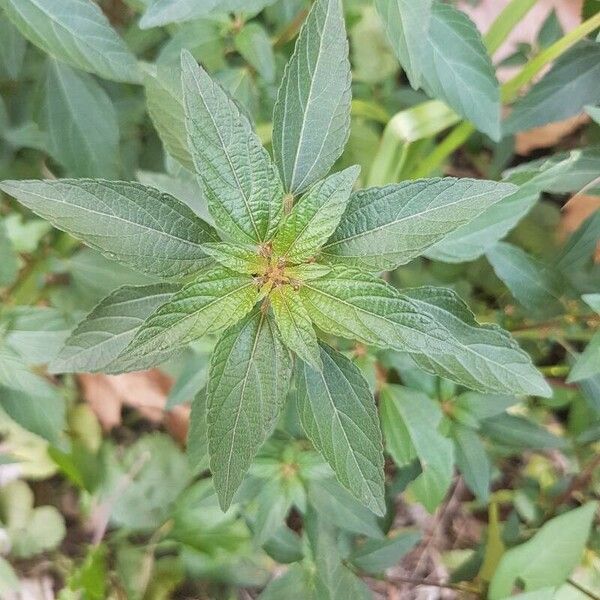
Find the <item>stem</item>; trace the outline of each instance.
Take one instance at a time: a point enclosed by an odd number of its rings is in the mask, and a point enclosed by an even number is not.
[[[484,37],[484,41],[490,55],[494,54],[506,39],[515,26],[518,24],[535,4],[537,0],[511,0],[499,14]]]
[[[600,12],[581,24],[528,62],[518,74],[501,87],[501,97],[504,102],[510,102],[515,99],[520,88],[531,81],[546,65],[559,57],[588,34],[600,26]],[[466,142],[475,129],[471,123],[465,121],[454,128],[427,158],[423,160],[419,168],[414,173],[413,177],[425,177],[440,166],[446,158]],[[490,30],[495,28],[495,22]],[[497,43],[495,38],[492,43]],[[502,12],[498,19],[502,17]]]

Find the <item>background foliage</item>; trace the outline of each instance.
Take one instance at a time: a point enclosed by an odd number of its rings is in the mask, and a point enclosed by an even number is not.
[[[400,267],[385,274],[388,282],[399,289],[427,285],[450,287],[463,297],[480,322],[494,323],[511,332],[540,369],[554,394],[549,398],[475,392],[424,371],[404,353],[331,339],[376,390],[386,454],[385,516],[379,518],[349,494],[305,437],[295,409],[296,389],[290,392],[287,412],[253,464],[230,510],[222,513],[209,475],[205,424],[207,371],[214,340],[196,342],[158,370],[112,376],[93,374],[54,376],[66,362],[84,372],[97,353],[60,350],[78,321],[92,309],[98,325],[119,315],[119,344],[138,323],[129,297],[118,298],[121,285],[143,285],[153,293],[138,300],[149,313],[174,291],[152,273],[140,274],[110,261],[33,215],[6,195],[0,200],[0,483],[0,596],[40,597],[44,589],[63,598],[332,598],[457,597],[586,599],[600,594],[600,539],[595,518],[599,488],[600,394],[600,210],[600,107],[600,1],[586,0],[568,32],[554,11],[498,60],[505,38],[539,2],[514,0],[482,34],[466,13],[477,15],[478,7],[428,0],[344,0],[343,9],[349,35],[353,95],[349,141],[334,170],[360,164],[359,189],[442,174],[505,181],[519,188],[421,253],[408,246],[388,265],[375,254],[373,269]],[[207,219],[206,201],[195,178],[183,121],[179,58],[184,48],[230,93],[266,145],[284,149],[290,140],[272,138],[271,117],[282,73],[310,4],[303,0],[105,0],[0,0],[0,179],[88,177],[139,182],[170,193]],[[302,191],[307,176],[284,164],[286,186]],[[74,331],[84,348],[94,331]],[[329,64],[322,77],[335,79],[336,67]],[[410,228],[395,232],[400,240],[416,232]],[[97,303],[113,291],[111,306]]]

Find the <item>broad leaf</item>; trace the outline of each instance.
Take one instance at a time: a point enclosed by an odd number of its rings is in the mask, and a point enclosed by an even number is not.
[[[565,285],[562,277],[550,267],[537,260],[519,248],[507,243],[499,242],[485,254],[496,274],[505,284],[513,295],[529,313],[546,315],[559,313],[564,309],[561,299],[565,290]]]
[[[406,263],[424,252],[454,230],[472,220],[489,207],[515,191],[515,185],[482,180],[445,178],[434,178],[395,184],[380,188],[371,188],[357,192],[352,196],[338,228],[323,248],[323,255],[326,260],[364,268],[372,271],[389,270]]]
[[[158,63],[154,69],[147,68],[144,72],[144,83],[146,94],[148,113],[168,153],[188,169],[194,170],[194,162],[189,150],[183,102],[182,74],[180,65],[171,63],[167,64]]]
[[[267,263],[265,259],[259,255],[257,246],[249,246],[224,242],[210,243],[203,245],[203,249],[208,255],[212,257],[224,266],[239,273],[252,274],[261,273],[265,268]]]
[[[137,183],[85,179],[73,180],[66,179],[49,181],[25,180],[0,182],[0,189],[14,196],[23,204],[61,229],[84,241],[88,245],[100,251],[109,258],[125,263],[142,272],[165,277],[183,276],[197,271],[208,263],[207,258],[201,247],[202,243],[218,240],[216,232],[198,217],[184,204],[172,197]]]
[[[119,130],[116,112],[109,97],[91,76],[76,71],[64,64],[49,60],[44,90],[45,100],[43,107],[44,128],[48,136],[48,150],[67,170],[67,175],[81,177],[103,177],[114,180],[118,172],[119,150]]]
[[[294,205],[289,215],[286,216],[278,232],[273,241],[273,251],[280,256],[284,256],[293,263],[303,261],[314,256],[319,248],[323,245],[336,229],[347,205],[353,185],[359,173],[359,167],[352,167],[334,174],[312,186],[310,190]]]
[[[76,372],[92,372],[110,369],[111,362],[116,359],[133,338],[146,318],[160,306],[168,302],[179,287],[175,285],[157,284],[145,286],[125,286],[117,290],[100,302],[74,330],[66,341],[63,348],[49,366],[50,371],[55,373]]]
[[[350,128],[351,78],[346,35],[341,0],[316,0],[301,30],[292,56],[286,68],[274,109],[273,122],[273,151],[286,191],[299,194],[326,175],[342,152],[348,137]]]
[[[385,511],[384,491],[383,456],[381,435],[375,402],[366,381],[356,366],[348,359],[330,347],[322,344],[321,348],[322,372],[318,372],[305,363],[299,364],[297,373],[298,399],[298,410],[303,428],[315,447],[331,465],[339,481],[361,502],[376,514],[383,515]]]
[[[554,66],[522,99],[518,100],[503,125],[503,134],[509,134],[566,119],[580,113],[586,105],[600,103],[600,87],[598,83],[600,76],[600,43],[585,40],[559,58]]]
[[[488,597],[492,600],[498,600],[510,596],[516,581],[519,581],[527,592],[558,585],[564,583],[580,561],[598,505],[596,502],[589,502],[583,506],[565,513],[547,522],[530,540],[507,551],[503,556],[491,580]]]
[[[283,340],[287,347],[315,369],[322,370],[322,365],[317,338],[311,319],[297,291],[290,285],[284,285],[273,290],[269,296],[275,319]]]
[[[388,37],[401,64],[408,77],[413,88],[420,88],[424,61],[424,57],[427,47],[433,0],[376,0],[376,6],[384,23]]]
[[[0,5],[6,14],[25,37],[48,54],[70,65],[111,80],[138,83],[140,78],[135,57],[128,49],[124,42],[113,29],[97,4],[87,0],[0,0]]]
[[[418,458],[423,472],[411,483],[409,488],[415,496],[430,512],[434,511],[443,499],[452,482],[454,465],[453,446],[451,441],[440,433],[438,428],[443,416],[438,404],[421,392],[394,385],[385,387],[380,396],[383,429],[388,449],[399,466],[410,464],[406,459],[406,449],[411,448],[414,457]],[[395,441],[397,436],[408,438],[398,440],[400,445]]]
[[[478,129],[497,141],[501,138],[500,117],[500,91],[493,67],[480,34],[475,25],[465,14],[452,6],[435,0],[433,4],[430,27],[423,59],[423,87],[430,96],[444,101],[457,113],[474,124]]]
[[[557,436],[535,422],[522,416],[503,413],[481,421],[481,432],[490,438],[497,444],[520,452],[524,449],[549,449],[565,447],[565,440]]]
[[[283,209],[283,191],[277,173],[248,120],[240,111],[237,105],[215,81],[200,67],[189,53],[182,53],[183,91],[189,147],[198,173],[203,181],[210,211],[217,225],[240,242],[249,243],[261,242],[269,239],[278,223]]]
[[[208,388],[208,430],[210,465],[221,508],[226,510],[257,452],[271,433],[285,401],[291,375],[291,358],[280,337],[274,322],[265,311],[257,310],[248,317],[226,331],[216,345],[212,358]]]
[[[173,352],[202,337],[219,331],[234,324],[246,315],[258,300],[258,290],[252,279],[248,276],[240,275],[223,267],[216,267],[204,273],[195,281],[186,285],[166,303],[162,305],[144,321],[134,338],[121,354],[115,364],[127,365],[130,360],[143,361],[145,357],[149,357],[149,366],[156,364],[153,360],[153,355]]]

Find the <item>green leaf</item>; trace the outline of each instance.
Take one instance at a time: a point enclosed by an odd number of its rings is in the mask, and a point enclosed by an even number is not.
[[[344,18],[340,0],[316,0],[301,30],[292,56],[286,68],[275,105],[273,119],[273,151],[286,191],[299,194],[326,175],[342,152],[349,135],[351,94],[351,78]]]
[[[425,52],[427,48],[433,0],[376,0],[376,6],[385,25],[388,37],[401,64],[413,88],[420,87],[424,62]]]
[[[489,498],[491,474],[491,466],[485,448],[478,435],[475,431],[456,422],[452,429],[452,433],[455,443],[454,449],[457,467],[463,476],[466,484],[480,502],[487,503]]]
[[[404,466],[409,463],[406,459],[413,456],[421,463],[422,473],[411,483],[409,488],[428,511],[433,512],[442,501],[452,481],[454,465],[453,443],[440,433],[438,429],[443,416],[438,404],[420,392],[395,385],[385,386],[380,395],[382,423],[387,445],[394,460],[399,457],[398,466]],[[411,449],[411,453],[407,456],[407,447]]]
[[[600,293],[596,293],[594,294],[586,294],[582,295],[582,300],[600,316]]]
[[[317,479],[310,481],[308,498],[311,504],[323,519],[341,529],[357,534],[381,539],[383,535],[376,516],[372,512],[359,502],[334,479]]]
[[[0,287],[10,286],[16,278],[19,270],[18,258],[12,243],[7,234],[5,222],[0,219],[0,256],[4,257],[0,264]]]
[[[421,314],[428,316],[445,330],[444,343],[421,354],[411,354],[412,358],[423,368],[461,384],[481,392],[537,395],[548,398],[553,392],[539,372],[534,368],[529,357],[506,331],[493,324],[479,325],[466,305],[452,290],[426,287],[404,291],[404,296],[415,303]]]
[[[317,338],[311,319],[297,291],[291,285],[284,285],[273,290],[269,296],[275,319],[283,340],[287,347],[295,353],[301,359],[319,371],[323,368]]]
[[[183,102],[182,73],[180,64],[174,63],[163,64],[159,62],[153,69],[149,67],[144,70],[144,83],[146,95],[148,112],[167,152],[189,170],[194,170],[194,162],[189,149],[185,121],[185,115]]]
[[[280,600],[284,598],[287,600],[321,600],[317,594],[315,576],[311,570],[300,563],[291,565],[284,574],[271,580],[259,597],[259,600]]]
[[[380,188],[370,188],[353,194],[338,228],[323,249],[324,258],[329,261],[360,267],[371,271],[390,270],[410,261],[441,240],[452,231],[474,219],[486,209],[515,191],[515,187],[509,184],[469,179],[436,178],[399,183]]]
[[[355,166],[334,174],[312,186],[308,192],[294,205],[289,215],[286,216],[273,241],[273,251],[280,256],[284,256],[293,263],[302,262],[314,256],[318,250],[335,231],[346,208],[354,182],[358,176],[360,168]]]
[[[241,275],[222,267],[216,267],[204,273],[196,280],[186,285],[166,303],[162,305],[144,321],[134,338],[113,364],[121,366],[122,371],[131,360],[137,365],[144,364],[144,357],[148,357],[147,367],[157,365],[155,355],[167,355],[204,336],[221,331],[243,318],[258,301],[258,291],[251,277]]]
[[[245,25],[238,34],[234,37],[234,44],[236,49],[241,55],[260,75],[267,82],[272,84],[275,78],[276,70],[275,59],[271,41],[265,29],[258,23],[253,22]]]
[[[208,388],[208,430],[210,466],[222,510],[228,509],[234,495],[257,452],[272,432],[285,401],[291,375],[291,358],[280,337],[274,322],[263,310],[257,310],[245,319],[227,330],[217,343],[212,357]]]
[[[24,61],[27,43],[13,24],[4,16],[0,12],[0,76],[5,74],[9,80],[17,80],[20,76]]]
[[[142,272],[167,277],[183,276],[199,270],[209,262],[201,247],[203,243],[218,240],[216,232],[192,212],[190,208],[173,197],[137,183],[82,179],[76,180],[63,179],[42,181],[30,180],[0,182],[0,189],[12,195],[27,207],[59,228],[82,240],[88,245],[100,251],[108,258],[122,262]]]
[[[207,411],[207,394],[205,389],[199,392],[195,397],[192,403],[191,409],[190,422],[187,439],[187,453],[190,464],[195,474],[199,473],[207,469],[209,465],[208,446]]]
[[[209,361],[213,346],[212,340],[206,342],[201,348],[197,348],[200,344],[194,344],[194,351],[188,354],[188,356],[168,395],[165,409],[170,410],[175,407],[186,403],[190,403],[197,395],[201,391],[205,388],[208,378]]]
[[[355,550],[350,557],[351,562],[360,569],[369,573],[378,574],[398,564],[403,556],[405,556],[421,539],[420,533],[411,531],[402,531],[392,537],[381,540],[377,539],[368,539]]]
[[[561,275],[517,247],[507,243],[499,242],[486,252],[486,256],[498,277],[502,280],[522,306],[530,313],[547,315],[561,313],[564,309],[561,300],[564,290],[564,282]]]
[[[497,142],[501,137],[500,116],[500,90],[493,66],[477,28],[467,15],[451,6],[436,0],[433,4],[431,20],[422,66],[423,86],[428,95],[442,100],[463,117],[471,122],[481,131]]]
[[[215,81],[200,67],[189,53],[184,51],[182,55],[183,91],[189,147],[198,173],[203,181],[210,211],[217,225],[240,242],[247,243],[264,242],[272,235],[282,214],[283,206],[283,191],[276,171],[247,118],[240,111],[237,105]]]
[[[575,382],[592,377],[600,373],[600,332],[596,332],[581,355],[577,359],[568,376],[567,383]]]
[[[116,359],[132,340],[146,318],[152,314],[156,309],[170,300],[179,287],[175,285],[162,284],[143,286],[124,286],[112,293],[100,302],[73,331],[56,358],[49,364],[49,370],[54,373],[79,372],[95,372],[110,369],[110,364]]]
[[[203,250],[222,265],[236,272],[244,274],[254,274],[261,273],[267,264],[265,259],[259,255],[259,250],[256,246],[252,246],[223,242],[216,243],[203,244]]]
[[[298,410],[303,428],[315,447],[331,465],[339,481],[361,502],[376,514],[381,515],[385,513],[383,459],[381,435],[375,402],[366,381],[356,366],[348,359],[328,346],[321,344],[321,358],[324,368],[320,373],[304,363],[298,365],[297,381],[298,391]]]
[[[108,79],[125,82],[139,83],[140,78],[135,57],[112,27],[98,5],[87,0],[11,0],[0,0],[0,6],[23,35],[46,53],[72,66]]]
[[[565,440],[555,435],[535,422],[523,417],[504,413],[481,421],[481,430],[483,434],[489,437],[497,444],[521,451],[528,448],[537,449],[565,448]]]
[[[44,129],[48,135],[48,150],[67,169],[68,175],[80,177],[102,177],[113,179],[117,176],[119,160],[119,130],[116,112],[108,95],[90,75],[78,72],[66,65],[50,59],[45,80],[43,115]]]
[[[580,113],[586,105],[600,103],[600,87],[598,83],[600,76],[600,44],[590,41],[583,41],[559,58],[553,67],[524,97],[517,101],[503,125],[503,131],[505,135],[566,119]]]
[[[489,600],[499,600],[510,595],[517,579],[527,592],[564,583],[580,561],[598,505],[596,502],[590,502],[579,508],[572,510],[549,521],[528,541],[507,551],[503,556],[491,581],[489,592]]]

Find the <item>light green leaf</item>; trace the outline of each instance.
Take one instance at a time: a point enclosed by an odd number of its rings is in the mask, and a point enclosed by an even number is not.
[[[116,359],[132,340],[146,318],[152,314],[156,309],[170,300],[179,287],[176,285],[162,284],[143,286],[123,286],[101,301],[74,330],[66,341],[62,349],[49,366],[49,370],[54,373],[79,372],[95,372],[110,369],[110,364]]]
[[[298,391],[298,410],[303,428],[315,447],[331,465],[339,481],[361,502],[377,515],[383,515],[385,511],[384,493],[383,450],[376,405],[367,383],[357,367],[348,359],[328,346],[321,344],[321,358],[324,368],[320,373],[304,363],[298,365],[297,381]]]
[[[19,591],[21,586],[20,581],[11,564],[4,558],[0,558],[0,594],[6,597],[13,595]]]
[[[488,503],[491,474],[491,466],[485,448],[478,435],[474,430],[455,422],[452,432],[455,443],[455,455],[457,466],[470,490],[472,491],[480,502],[484,503]]]
[[[10,20],[0,13],[0,76],[4,74],[11,80],[18,80],[23,66],[27,43]]]
[[[377,539],[368,539],[353,552],[350,558],[351,562],[360,569],[369,573],[378,574],[398,564],[401,558],[407,554],[421,539],[420,533],[413,531],[402,531],[392,537],[381,540]]]
[[[454,465],[453,443],[437,430],[442,419],[442,414],[438,404],[421,392],[395,385],[389,385],[382,390],[380,397],[382,420],[386,442],[394,459],[396,459],[396,437],[409,436],[406,440],[400,440],[401,458],[400,466],[406,466],[406,447],[412,447],[412,453],[421,463],[422,473],[409,485],[411,490],[428,511],[433,512],[442,501],[452,481]]]
[[[283,340],[287,347],[318,371],[322,370],[322,363],[316,334],[309,315],[297,291],[291,285],[285,285],[274,289],[269,296],[275,319]]]
[[[140,364],[148,357],[150,367],[156,364],[154,356],[173,352],[202,337],[222,330],[237,322],[247,314],[258,300],[258,290],[252,279],[248,276],[241,275],[222,267],[216,267],[204,273],[196,280],[186,285],[166,303],[162,305],[145,320],[133,339],[113,364],[125,366],[130,361]]]
[[[4,287],[10,285],[16,278],[19,267],[17,255],[11,241],[8,236],[4,220],[0,220],[0,256],[4,257],[0,263],[0,287]]]
[[[215,231],[198,217],[184,204],[172,197],[137,183],[86,179],[73,180],[65,179],[44,181],[30,180],[0,182],[0,189],[14,196],[23,204],[61,229],[84,241],[88,245],[100,251],[108,258],[125,263],[140,271],[165,277],[183,276],[197,271],[207,264],[208,260],[201,248],[202,244],[209,241],[219,241]]]
[[[588,344],[583,352],[578,358],[570,372],[567,381],[569,383],[578,381],[592,377],[600,373],[600,332],[596,332]]]
[[[315,574],[301,563],[295,563],[282,575],[271,580],[259,597],[259,600],[280,600],[284,598],[287,600],[320,600],[316,589]]]
[[[384,22],[388,37],[400,62],[408,77],[411,84],[415,89],[420,87],[422,74],[424,66],[424,56],[427,48],[433,0],[376,0],[376,6]]]
[[[224,242],[217,243],[209,243],[203,245],[203,250],[222,265],[236,272],[246,274],[252,274],[261,273],[267,264],[265,259],[259,255],[258,247]]]
[[[203,181],[210,211],[217,225],[242,243],[256,243],[269,239],[278,223],[283,209],[283,191],[277,173],[248,120],[235,103],[223,90],[195,61],[189,53],[184,51],[182,55],[183,91],[189,147],[198,173]]]
[[[553,392],[539,372],[533,366],[530,358],[507,332],[492,324],[479,325],[466,305],[452,290],[426,287],[404,291],[404,296],[416,304],[418,311],[432,319],[446,332],[443,343],[429,349],[423,354],[411,354],[412,358],[423,368],[461,384],[481,392],[504,393],[521,395],[525,394],[549,397]]]
[[[331,175],[315,184],[293,207],[290,214],[286,216],[278,232],[273,241],[273,250],[277,255],[284,256],[291,262],[301,262],[315,255],[317,251],[335,231],[346,208],[354,182],[358,176],[360,168],[355,166]]]
[[[435,0],[432,7],[431,21],[422,64],[423,87],[429,95],[442,100],[463,117],[472,122],[481,131],[497,141],[501,138],[500,117],[500,90],[493,66],[477,28],[467,15],[452,6]]]
[[[144,69],[144,83],[146,95],[148,112],[167,152],[189,170],[194,170],[194,163],[188,145],[183,98],[181,65],[177,63],[164,64],[159,63],[153,68]]]
[[[78,72],[66,65],[54,60],[49,60],[44,87],[45,93],[43,111],[44,129],[48,136],[48,150],[67,170],[68,175],[80,177],[102,177],[113,179],[117,176],[119,160],[119,130],[116,112],[109,97],[90,75]]]
[[[211,340],[206,340],[206,342],[201,344],[194,344],[193,352],[188,353],[184,363],[169,393],[165,407],[166,410],[170,410],[175,407],[190,402],[196,397],[198,393],[204,389],[207,383],[210,357],[214,345]]]
[[[108,79],[117,81],[139,83],[140,77],[135,57],[112,27],[98,5],[87,0],[0,0],[0,5],[6,14],[25,37],[48,54],[72,66]]]
[[[208,389],[208,429],[210,464],[214,482],[222,509],[226,510],[257,452],[272,432],[285,401],[291,375],[291,358],[280,337],[274,322],[263,310],[257,310],[248,317],[226,331],[216,345],[212,358]]]
[[[503,125],[503,131],[505,135],[566,119],[580,113],[586,105],[600,102],[600,86],[597,82],[600,78],[600,44],[590,41],[583,41],[559,58],[553,67],[524,97],[517,101]]]
[[[550,586],[563,584],[580,561],[598,505],[596,502],[590,502],[579,508],[565,513],[549,521],[528,541],[507,551],[503,556],[491,581],[489,592],[489,600],[499,600],[511,595],[516,579],[524,585],[525,591],[529,592]]]
[[[508,243],[500,242],[487,251],[486,256],[496,274],[505,284],[513,295],[528,312],[534,314],[556,314],[564,310],[561,300],[564,290],[564,282],[561,276],[550,267],[537,260],[519,248]]]
[[[344,18],[340,0],[316,0],[301,30],[292,56],[286,68],[275,105],[273,119],[273,151],[286,190],[298,195],[326,175],[342,152],[349,134],[351,94],[351,78]]]
[[[271,41],[265,29],[258,23],[253,22],[245,25],[234,39],[235,48],[241,55],[260,75],[266,82],[273,83],[276,71],[275,59]]]
[[[338,228],[323,249],[324,258],[329,261],[342,263],[374,271],[394,269],[418,256],[454,230],[477,217],[480,213],[516,190],[513,185],[482,180],[445,178],[435,178],[399,183],[380,188],[372,188],[354,193]]]
[[[582,295],[582,300],[593,310],[600,315],[600,293],[596,293],[594,294],[586,294]]]
[[[192,403],[187,440],[187,453],[190,464],[195,474],[199,473],[208,469],[209,464],[208,447],[207,412],[207,394],[205,388],[197,394]]]

